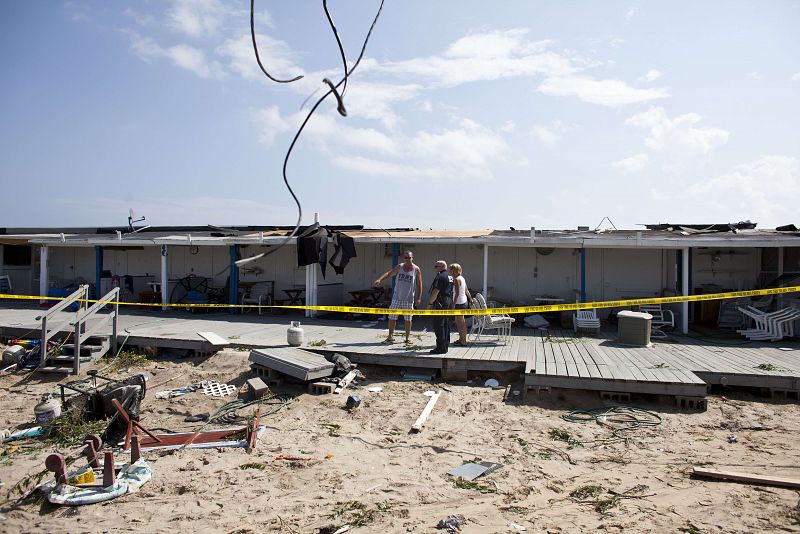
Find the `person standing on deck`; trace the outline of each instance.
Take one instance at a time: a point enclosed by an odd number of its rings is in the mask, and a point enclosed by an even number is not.
[[[452,307],[454,288],[454,277],[447,272],[448,267],[445,261],[440,260],[436,262],[435,267],[437,274],[431,286],[428,304],[430,309],[443,310],[450,310]],[[436,348],[430,351],[431,354],[447,354],[450,341],[450,317],[446,315],[434,315],[432,320],[434,332],[436,337]]]
[[[420,268],[413,262],[414,254],[407,250],[403,255],[403,263],[396,266],[382,275],[374,281],[373,286],[378,288],[387,277],[396,276],[390,309],[411,309],[421,304],[422,282],[422,276]],[[389,314],[388,318],[389,332],[385,343],[394,343],[394,334],[397,318],[397,314]],[[410,334],[412,326],[412,315],[404,315],[405,340],[406,345],[410,343]]]

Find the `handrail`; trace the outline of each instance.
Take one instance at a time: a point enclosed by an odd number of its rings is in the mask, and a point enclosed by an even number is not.
[[[71,320],[65,321],[53,327],[48,328],[47,321],[57,313],[63,310],[74,303],[78,303],[79,309],[85,308],[85,300],[88,296],[89,285],[80,285],[78,289],[66,297],[41,316],[36,317],[36,321],[41,321],[40,357],[40,362],[37,369],[45,365],[51,355],[48,352],[48,342],[54,335],[62,330],[64,326],[71,325]]]
[[[117,325],[119,295],[120,291],[120,287],[115,287],[90,307],[78,312],[73,324],[74,325],[73,374],[78,374],[80,367],[80,353],[81,343],[93,333],[99,325],[90,330],[86,330],[86,324],[89,319],[94,316],[104,307],[113,303],[113,310],[103,321],[104,325],[109,319],[113,319],[112,333],[112,350],[115,355],[116,351]]]
[[[59,303],[53,306],[43,315],[35,317],[35,321],[45,320],[56,313],[64,309],[80,299],[84,299],[88,296],[89,285],[81,285],[78,289],[68,296],[63,298]]]

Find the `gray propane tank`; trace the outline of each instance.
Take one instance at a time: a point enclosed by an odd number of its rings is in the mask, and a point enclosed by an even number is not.
[[[61,414],[61,403],[48,394],[48,395],[43,396],[41,402],[35,406],[34,410],[36,422],[40,424],[46,423],[60,416]]]
[[[287,331],[287,341],[290,346],[301,346],[304,341],[304,332],[300,325],[300,321],[291,321],[290,326]]]

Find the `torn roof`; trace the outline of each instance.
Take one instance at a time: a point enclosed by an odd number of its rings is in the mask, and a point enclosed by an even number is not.
[[[448,244],[468,243],[495,246],[590,248],[608,247],[669,248],[694,247],[755,247],[800,246],[800,232],[791,224],[772,230],[757,229],[750,221],[741,223],[696,225],[692,224],[668,224],[646,225],[642,230],[590,229],[585,228],[561,230],[518,229],[500,230],[485,229],[461,230],[405,228],[366,228],[360,225],[340,226],[326,226],[330,230],[343,232],[361,243]],[[88,228],[62,229],[22,229],[0,228],[0,243],[12,244],[35,244],[57,246],[101,246],[110,247],[172,245],[222,246],[240,244],[269,246],[279,244],[294,227],[266,226],[237,226],[221,227],[209,226],[146,227],[131,232],[126,228]]]

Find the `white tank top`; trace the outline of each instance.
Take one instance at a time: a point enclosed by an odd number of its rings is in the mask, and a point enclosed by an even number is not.
[[[416,275],[416,269],[412,267],[411,271],[406,272],[402,265],[399,271],[395,278],[395,284],[393,294],[393,301],[407,302],[411,302],[414,300],[416,285],[415,281]]]
[[[467,304],[466,289],[467,289],[465,280],[463,276],[458,276],[457,279],[459,283],[459,289],[458,293],[455,297],[455,304]]]

